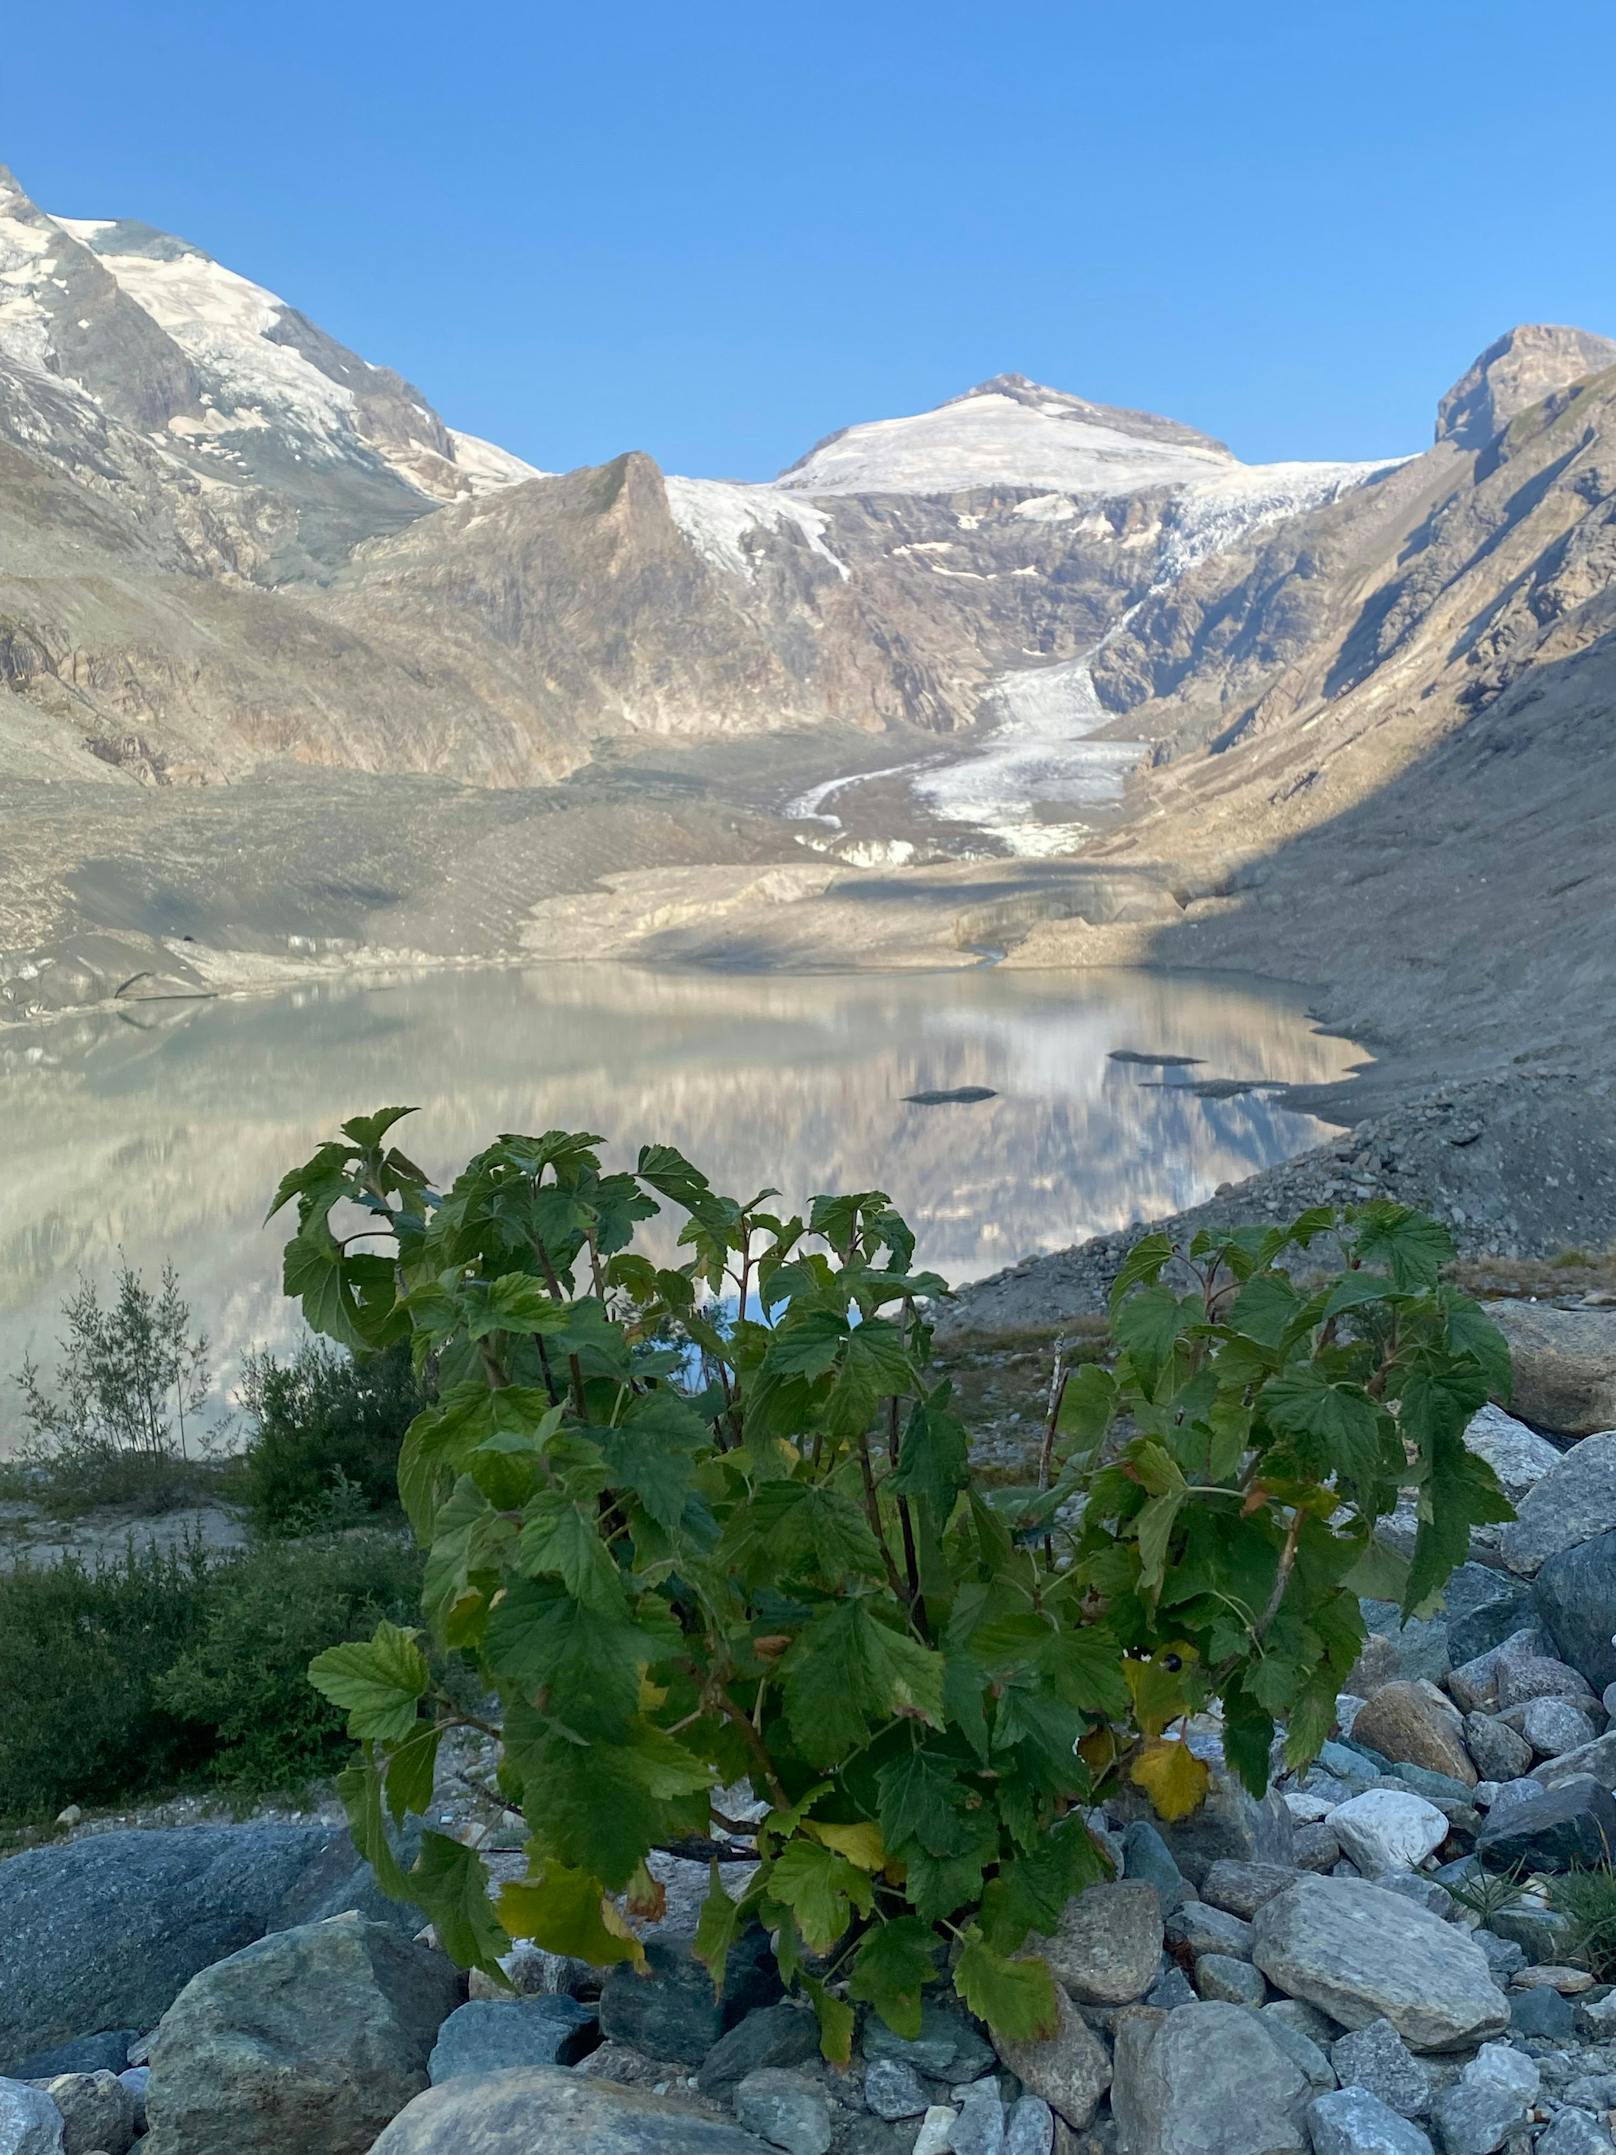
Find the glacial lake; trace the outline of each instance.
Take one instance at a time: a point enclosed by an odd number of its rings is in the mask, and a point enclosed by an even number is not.
[[[420,1108],[399,1136],[432,1174],[447,1176],[498,1132],[582,1126],[605,1134],[613,1164],[630,1164],[640,1142],[671,1141],[736,1196],[776,1183],[792,1208],[823,1189],[881,1186],[917,1229],[919,1261],[958,1283],[1129,1222],[1169,1213],[1319,1141],[1327,1127],[1257,1091],[1203,1099],[1191,1087],[1203,1079],[1330,1082],[1362,1059],[1351,1043],[1315,1032],[1294,992],[1230,976],[993,969],[847,976],[663,972],[603,965],[439,972],[251,997],[144,1004],[0,1036],[0,1105],[8,1159],[0,1221],[0,1378],[8,1380],[26,1351],[52,1363],[61,1305],[81,1272],[106,1285],[121,1252],[151,1278],[168,1259],[213,1345],[218,1406],[226,1406],[249,1348],[293,1345],[300,1320],[278,1290],[284,1219],[261,1224],[278,1177],[351,1114],[402,1101]],[[986,1087],[989,1098],[923,1107],[906,1094]],[[5,1383],[0,1452],[15,1438],[14,1393]],[[1113,1054],[1200,1058],[1194,1066],[1114,1060]]]

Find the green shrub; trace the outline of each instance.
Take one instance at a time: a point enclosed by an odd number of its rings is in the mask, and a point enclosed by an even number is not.
[[[1467,1419],[1508,1377],[1507,1349],[1477,1307],[1439,1280],[1453,1244],[1433,1223],[1387,1201],[1174,1247],[1158,1234],[1133,1247],[1112,1295],[1115,1372],[1091,1363],[1057,1377],[1034,1482],[987,1491],[972,1478],[967,1432],[931,1370],[927,1307],[944,1283],[912,1268],[914,1238],[879,1191],[816,1198],[804,1221],[722,1198],[671,1148],[645,1147],[634,1173],[602,1174],[591,1136],[502,1137],[440,1197],[388,1139],[394,1109],[352,1121],[277,1193],[299,1211],[283,1274],[311,1323],[350,1348],[410,1342],[436,1369],[440,1397],[413,1422],[400,1456],[400,1494],[427,1553],[424,1604],[431,1644],[460,1650],[499,1702],[500,1792],[526,1815],[530,1870],[492,1899],[477,1855],[429,1829],[407,1883],[388,1850],[383,1820],[425,1810],[442,1731],[464,1722],[416,1631],[393,1624],[317,1658],[311,1673],[364,1747],[340,1783],[357,1839],[384,1884],[428,1911],[448,1951],[488,1970],[514,1936],[601,1963],[644,1961],[616,1902],[656,1910],[651,1850],[736,1834],[718,1791],[743,1776],[771,1808],[755,1832],[759,1869],[737,1903],[714,1876],[696,1942],[716,1981],[740,1925],[759,1920],[818,2013],[826,2056],[847,2061],[858,2000],[912,2036],[924,1987],[945,1972],[969,2008],[1011,2037],[1050,2033],[1058,2008],[1052,1970],[1023,1947],[1105,1863],[1083,1810],[1127,1780],[1173,1819],[1201,1802],[1209,1771],[1184,1739],[1191,1714],[1221,1701],[1226,1756],[1250,1788],[1265,1788],[1278,1723],[1293,1765],[1317,1753],[1365,1636],[1358,1591],[1386,1592],[1398,1563],[1372,1537],[1404,1488],[1418,1492],[1419,1532],[1397,1584],[1406,1611],[1439,1590],[1476,1523],[1510,1516],[1492,1471],[1463,1445]],[[684,1214],[680,1266],[659,1266],[631,1245],[662,1199]],[[337,1241],[327,1220],[341,1200],[362,1204],[397,1255]],[[1298,1285],[1282,1261],[1334,1238],[1343,1267],[1317,1287]]]
[[[330,1767],[342,1745],[342,1716],[311,1696],[304,1673],[311,1653],[370,1632],[379,1619],[403,1620],[420,1599],[420,1556],[396,1536],[373,1533],[210,1559],[196,1543],[177,1553],[132,1552],[94,1570],[75,1561],[0,1575],[0,1817],[48,1819],[66,1804],[113,1805],[171,1786],[211,1782],[248,1794],[298,1787]]]
[[[192,1333],[190,1314],[172,1267],[164,1266],[157,1291],[148,1287],[139,1271],[120,1261],[113,1300],[104,1306],[94,1282],[83,1278],[63,1306],[64,1331],[60,1364],[52,1381],[28,1358],[17,1376],[28,1433],[22,1450],[36,1472],[35,1493],[50,1511],[69,1518],[97,1505],[118,1504],[159,1512],[184,1502],[194,1494],[188,1457],[187,1416],[194,1421],[206,1399],[210,1381],[207,1337]]]
[[[406,1429],[428,1400],[412,1370],[408,1350],[401,1346],[357,1357],[314,1341],[301,1347],[288,1364],[267,1353],[249,1358],[242,1393],[253,1423],[240,1457],[241,1485],[250,1514],[263,1530],[281,1535],[326,1531],[397,1509],[397,1454]]]
[[[368,1634],[379,1620],[403,1621],[420,1597],[421,1567],[418,1555],[395,1535],[372,1532],[266,1549],[218,1569],[199,1632],[158,1678],[155,1689],[160,1708],[206,1733],[208,1778],[250,1794],[300,1787],[340,1764],[345,1752],[342,1715],[309,1693],[306,1671],[311,1656],[334,1643]]]
[[[14,1819],[53,1815],[68,1802],[109,1803],[179,1780],[199,1767],[206,1753],[206,1736],[160,1705],[156,1691],[162,1672],[199,1635],[212,1590],[209,1564],[198,1545],[178,1553],[129,1553],[119,1561],[92,1570],[72,1559],[50,1568],[22,1569],[0,1577],[0,1812]]]

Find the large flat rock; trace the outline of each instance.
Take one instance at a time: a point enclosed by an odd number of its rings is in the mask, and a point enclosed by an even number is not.
[[[1384,2016],[1413,2050],[1430,2052],[1465,2047],[1501,2033],[1508,2026],[1509,2008],[1480,1949],[1461,1931],[1396,1893],[1361,1880],[1309,1876],[1261,1907],[1254,1918],[1253,1959],[1277,1988],[1318,2008],[1352,2030]]]

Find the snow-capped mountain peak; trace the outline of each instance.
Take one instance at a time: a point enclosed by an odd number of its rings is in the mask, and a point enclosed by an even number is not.
[[[1194,483],[1238,467],[1226,447],[1176,421],[1100,405],[1012,374],[993,378],[928,412],[849,426],[820,443],[781,477],[780,484],[810,494],[897,493],[939,496],[987,488],[1015,487],[1103,495]]]

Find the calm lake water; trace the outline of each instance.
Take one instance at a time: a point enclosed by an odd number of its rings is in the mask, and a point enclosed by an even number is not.
[[[824,1188],[884,1187],[918,1231],[920,1260],[957,1283],[1119,1225],[1169,1212],[1318,1141],[1325,1127],[1258,1094],[1201,1100],[1188,1087],[1201,1077],[1327,1082],[1360,1059],[1349,1043],[1316,1034],[1291,992],[1228,977],[993,970],[841,977],[672,973],[597,966],[419,975],[379,985],[324,985],[273,997],[145,1005],[0,1039],[0,1104],[8,1161],[0,1227],[0,1378],[29,1350],[50,1362],[61,1303],[80,1271],[105,1282],[122,1251],[151,1275],[169,1259],[214,1345],[221,1404],[252,1345],[288,1346],[298,1326],[277,1282],[284,1223],[260,1224],[277,1179],[351,1113],[406,1100],[422,1110],[399,1134],[414,1158],[445,1177],[498,1132],[581,1126],[602,1132],[622,1165],[642,1141],[672,1141],[733,1195],[777,1184],[792,1207]],[[997,1097],[970,1104],[906,1105],[907,1093],[987,1086]],[[1110,1059],[1114,1051],[1202,1058],[1200,1068],[1153,1067]],[[15,1434],[9,1401],[0,1418],[0,1451]]]

